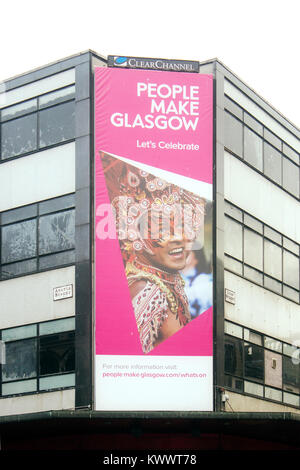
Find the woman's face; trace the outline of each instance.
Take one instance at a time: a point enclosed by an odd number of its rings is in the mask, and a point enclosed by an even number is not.
[[[156,266],[164,270],[171,272],[175,272],[181,270],[185,267],[190,247],[190,241],[183,239],[178,239],[174,238],[160,242],[158,246],[152,246],[151,250],[154,254],[146,253],[145,255],[153,266]]]

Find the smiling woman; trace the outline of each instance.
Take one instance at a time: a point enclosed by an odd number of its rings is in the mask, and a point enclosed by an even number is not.
[[[203,230],[205,200],[188,191],[106,154],[101,154],[102,162],[109,195],[116,214],[116,226],[135,316],[143,352],[148,353],[155,347],[181,329],[191,321],[189,305],[180,271],[185,268],[188,255],[195,240]]]

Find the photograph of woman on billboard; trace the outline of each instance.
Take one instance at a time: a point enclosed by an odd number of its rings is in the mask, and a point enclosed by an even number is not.
[[[190,192],[108,154],[100,153],[107,188],[112,206],[114,210],[115,222],[131,298],[143,353],[149,353],[152,349],[177,332],[192,320],[190,305],[181,271],[186,270],[190,253],[196,249],[203,248],[206,200]],[[205,299],[206,307],[212,306]],[[205,293],[206,297],[211,297],[209,293]]]

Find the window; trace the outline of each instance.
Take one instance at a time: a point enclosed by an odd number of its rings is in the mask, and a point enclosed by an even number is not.
[[[2,223],[0,226],[0,255],[1,264],[0,269],[0,279],[4,280],[11,277],[36,271],[69,264],[73,263],[75,259],[75,220],[74,195],[72,194],[16,209],[4,212],[0,214]]]
[[[249,163],[256,168],[261,171],[263,170],[263,150],[262,139],[258,136],[251,130],[245,126],[244,131],[244,159]]]
[[[15,157],[48,147],[56,144],[74,139],[75,135],[75,86],[70,86],[60,90],[43,95],[37,98],[33,99],[2,109],[1,114],[1,146],[0,159],[5,160],[8,158]]]
[[[288,239],[278,232],[264,224],[232,204],[225,202],[224,244],[225,257],[224,262],[225,268],[254,282],[280,295],[282,295],[292,301],[299,303],[300,283],[299,248],[298,244]]]
[[[299,349],[293,345],[285,343],[275,338],[263,335],[263,334],[226,320],[225,323],[225,345],[224,358],[225,386],[243,393],[254,395],[266,399],[289,404],[298,407],[300,406],[300,378]]]
[[[243,126],[241,122],[230,114],[226,112],[225,115],[225,127],[224,132],[225,146],[234,153],[240,156],[244,155],[243,154]]]
[[[37,392],[42,390],[59,388],[63,387],[74,386],[75,356],[74,336],[75,318],[70,318],[2,330],[1,335],[2,340],[5,344],[6,354],[6,363],[1,366],[1,374],[2,396],[21,393]]]
[[[250,108],[243,109],[240,103],[233,101],[233,96],[229,97],[225,95],[224,134],[224,142],[225,146],[229,151],[249,164],[253,168],[266,176],[293,196],[299,199],[300,188],[299,183],[299,150],[299,146],[296,137],[289,133],[282,134],[283,127],[279,123],[277,129],[279,137],[272,132],[266,127],[272,121],[262,123],[258,121],[259,117],[249,113],[253,103],[247,100],[247,105],[251,104]],[[290,147],[291,141],[284,141],[289,135],[295,144],[294,149]]]

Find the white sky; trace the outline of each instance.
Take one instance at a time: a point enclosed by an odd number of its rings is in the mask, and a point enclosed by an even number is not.
[[[0,9],[0,81],[88,49],[92,49],[104,56],[109,54],[194,60],[202,61],[213,58],[219,59],[246,83],[294,124],[300,128],[300,71],[299,48],[300,44],[299,23],[300,0],[142,0],[53,0],[49,1],[35,0],[9,0],[2,2]]]

